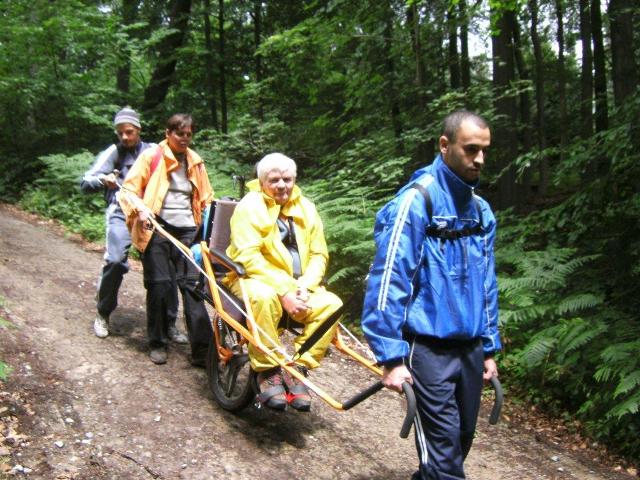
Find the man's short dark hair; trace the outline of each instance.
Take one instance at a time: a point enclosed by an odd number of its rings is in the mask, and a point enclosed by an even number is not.
[[[456,134],[464,120],[469,120],[473,122],[482,129],[489,128],[489,126],[485,119],[473,112],[465,110],[458,110],[451,113],[445,117],[441,135],[446,137],[451,143],[455,143],[456,139]]]
[[[169,118],[166,125],[167,130],[170,132],[176,131],[187,127],[191,127],[193,133],[195,133],[195,125],[193,120],[190,114],[182,113],[176,113]]]

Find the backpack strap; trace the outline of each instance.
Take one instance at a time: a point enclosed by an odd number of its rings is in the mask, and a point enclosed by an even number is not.
[[[479,223],[474,227],[467,227],[459,230],[440,228],[431,225],[431,221],[433,214],[433,204],[428,190],[423,186],[416,182],[409,188],[415,188],[421,193],[425,201],[429,224],[426,229],[426,235],[446,240],[455,240],[467,236],[479,234],[483,231],[483,218],[480,204],[474,195],[473,197],[474,201],[479,217]]]
[[[157,168],[159,163],[162,158],[163,154],[162,147],[158,146],[152,160],[150,167],[150,177],[154,172]]]
[[[427,189],[419,183],[416,182],[410,186],[416,189],[421,193],[425,200],[426,208],[428,216],[429,224],[431,220],[433,212],[433,206],[430,195]]]
[[[149,178],[153,175],[154,171],[158,168],[159,163],[163,156],[163,152],[161,147],[159,146],[158,146],[155,152],[150,165],[150,171]],[[144,187],[142,191],[142,197],[144,197],[146,186]]]

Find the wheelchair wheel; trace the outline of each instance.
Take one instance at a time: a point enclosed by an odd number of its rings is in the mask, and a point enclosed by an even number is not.
[[[214,318],[214,324],[218,331],[221,345],[226,354],[220,356],[215,344],[215,338],[210,342],[207,357],[207,374],[209,387],[216,402],[226,410],[234,412],[245,408],[255,397],[254,385],[256,377],[250,367],[246,343],[241,343],[242,336],[231,328],[221,318]]]

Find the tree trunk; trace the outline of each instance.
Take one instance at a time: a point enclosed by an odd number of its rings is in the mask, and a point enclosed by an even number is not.
[[[594,48],[593,55],[595,72],[594,79],[595,101],[595,120],[596,132],[602,132],[608,129],[608,109],[607,92],[606,75],[605,54],[602,29],[602,22],[600,8],[600,0],[592,0],[591,7],[591,23]]]
[[[594,48],[593,52],[594,66],[594,85],[595,107],[595,123],[596,133],[605,132],[608,128],[608,107],[607,90],[606,67],[605,54],[602,29],[601,8],[600,0],[592,0],[591,7],[591,23]],[[604,153],[593,159],[590,169],[592,174],[598,177],[607,173],[609,169],[609,161]]]
[[[537,135],[537,144],[539,152],[539,194],[542,196],[546,195],[549,184],[549,166],[547,157],[545,151],[546,147],[545,124],[545,102],[544,79],[544,62],[541,44],[538,29],[539,22],[538,17],[538,9],[537,0],[529,0],[529,9],[531,17],[531,27],[530,31],[534,54],[535,66],[535,84],[536,106],[536,119],[535,124]]]
[[[206,72],[207,94],[207,99],[209,106],[212,126],[217,130],[219,130],[218,118],[217,119],[216,90],[213,74],[214,64],[214,50],[211,32],[210,11],[210,0],[203,0],[204,10],[203,14],[204,18],[204,27],[206,58]]]
[[[592,38],[589,0],[580,0],[580,32],[582,51],[581,77],[580,106],[580,130],[581,138],[586,139],[590,138],[593,134],[593,71]]]
[[[515,170],[511,163],[516,158],[518,140],[515,126],[517,121],[517,108],[515,96],[506,93],[515,79],[513,42],[512,42],[515,18],[513,11],[505,10],[497,13],[500,15],[496,23],[499,33],[492,36],[493,64],[493,82],[494,86],[496,114],[504,119],[499,127],[495,130],[498,134],[494,136],[496,149],[498,153],[498,171],[504,171],[498,181],[498,208],[502,209],[514,206],[518,203],[515,183],[516,179]],[[496,16],[496,11],[491,13]]]
[[[458,38],[457,31],[457,20],[454,8],[454,6],[449,6],[446,11],[448,34],[448,60],[450,83],[450,87],[453,89],[459,89],[461,85],[459,58],[457,42]]]
[[[564,52],[565,48],[564,30],[563,23],[564,23],[563,16],[564,9],[563,0],[555,0],[555,4],[557,20],[557,34],[558,52],[557,71],[558,93],[559,121],[560,150],[559,161],[563,162],[568,141],[567,136],[567,124],[566,87],[565,58]]]
[[[263,101],[260,92],[260,84],[263,78],[262,65],[262,57],[257,53],[261,43],[262,13],[262,0],[254,0],[254,9],[253,13],[254,27],[254,47],[255,69],[255,74],[256,82],[258,85],[258,98],[256,99],[257,103],[258,117],[261,123],[264,121]]]
[[[612,62],[612,75],[614,91],[614,98],[616,106],[621,106],[627,98],[634,94],[638,85],[638,74],[635,56],[633,24],[634,4],[637,5],[637,0],[609,0],[609,6],[608,10],[611,26],[610,30]]]
[[[460,0],[459,3],[460,33],[461,58],[460,61],[462,88],[466,91],[470,88],[471,81],[469,51],[468,40],[469,20],[466,9],[466,0]]]
[[[221,117],[221,131],[226,134],[228,130],[227,105],[226,90],[225,61],[225,43],[224,20],[224,0],[219,0],[218,23],[218,29],[219,41],[218,45],[219,49],[218,54],[219,61],[220,89]]]
[[[519,95],[520,99],[520,132],[522,149],[525,153],[531,151],[532,146],[531,121],[531,107],[528,89],[522,89]],[[530,74],[523,55],[521,42],[520,29],[518,22],[514,22],[513,38],[515,62],[520,80],[528,83],[530,79]],[[523,189],[528,196],[531,191],[531,168],[526,168],[523,173],[522,177]]]
[[[400,110],[395,79],[396,77],[395,65],[391,49],[393,36],[393,12],[390,4],[384,13],[385,18],[384,41],[384,47],[385,65],[390,105],[391,121],[394,134],[396,150],[396,154],[400,156],[404,155],[404,148],[402,136],[403,130],[400,118]]]
[[[438,19],[445,18],[446,14],[447,3],[431,1],[427,4],[433,16],[439,20],[438,22],[431,25],[428,31],[428,43],[426,47],[430,61],[426,63],[430,68],[429,70],[430,76],[428,85],[430,90],[434,92],[432,98],[445,93],[448,89],[448,84],[446,80],[448,73],[447,53],[444,47],[446,43],[447,25]]]
[[[177,63],[177,52],[182,46],[186,34],[191,6],[191,0],[176,0],[173,4],[169,17],[168,29],[173,30],[160,43],[158,47],[158,62],[151,76],[150,82],[144,92],[143,111],[149,114],[149,118],[152,118],[154,112],[162,103],[166,97],[175,72],[175,68]]]
[[[122,93],[121,98],[121,102],[123,105],[129,103],[130,79],[131,65],[130,52],[128,47],[122,53],[122,57],[116,75],[116,85],[118,90]],[[122,25],[126,28],[136,22],[138,4],[139,0],[123,0],[122,7]]]
[[[425,91],[426,87],[425,83],[426,75],[424,64],[422,58],[423,53],[420,32],[420,21],[416,4],[414,1],[407,9],[406,13],[407,17],[407,24],[411,35],[413,52],[415,61],[415,74],[416,100],[418,115],[416,119],[419,127],[423,120],[427,102]],[[422,166],[428,163],[431,159],[431,155],[434,149],[434,145],[432,141],[422,141],[418,144],[417,151],[416,166]]]

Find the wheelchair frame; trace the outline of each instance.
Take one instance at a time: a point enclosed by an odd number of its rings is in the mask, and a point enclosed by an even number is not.
[[[274,340],[261,333],[251,309],[248,294],[244,282],[244,268],[227,257],[224,251],[228,243],[228,238],[224,238],[228,232],[227,225],[221,226],[219,221],[212,229],[213,233],[208,246],[204,240],[200,245],[209,294],[204,296],[205,300],[213,306],[215,314],[212,324],[214,334],[207,361],[208,376],[211,390],[217,403],[228,410],[235,411],[246,407],[254,396],[244,391],[238,392],[236,401],[228,397],[230,392],[234,389],[234,385],[216,385],[220,380],[220,372],[214,370],[228,368],[237,370],[227,373],[227,378],[231,383],[236,380],[244,363],[248,363],[248,355],[244,353],[244,348],[251,344],[293,377],[297,379],[333,408],[347,411],[382,388],[381,382],[377,382],[345,402],[340,402],[293,367],[293,357],[278,347]],[[336,349],[381,377],[382,371],[373,360],[369,360],[348,345],[338,328],[332,342]],[[217,282],[213,264],[221,265],[227,270],[232,270],[238,275],[242,297],[237,299],[229,293],[227,289]],[[227,345],[226,338],[231,333],[224,327],[230,327],[237,335],[232,345]],[[258,392],[252,377],[251,385],[254,395]],[[327,322],[335,321],[340,312],[336,312]],[[261,337],[265,337],[276,349],[266,344]],[[217,201],[218,204],[235,203],[230,201]],[[220,231],[223,238],[213,238]],[[229,304],[233,305],[234,312],[229,312]],[[409,427],[414,414],[410,411]],[[409,399],[409,404],[415,404],[415,400]],[[213,220],[219,214],[216,210]],[[414,410],[413,406],[409,405],[409,410]],[[340,328],[347,330],[340,324]]]
[[[235,402],[228,394],[235,385],[223,385],[219,383],[221,370],[228,369],[227,378],[232,382],[236,380],[243,365],[249,363],[248,354],[244,353],[244,346],[253,345],[289,374],[299,380],[327,404],[338,410],[348,410],[383,388],[383,383],[379,380],[344,402],[340,402],[293,367],[293,361],[297,353],[285,361],[260,339],[261,335],[251,309],[247,291],[244,285],[244,268],[227,257],[225,251],[229,242],[228,219],[221,220],[226,224],[214,226],[216,212],[213,219],[209,219],[213,234],[222,232],[221,237],[217,239],[211,238],[208,246],[204,240],[200,245],[210,296],[207,300],[214,308],[216,313],[212,323],[214,333],[207,360],[207,371],[210,389],[217,403],[227,410],[234,411],[240,410],[248,405],[258,392],[254,372],[249,374],[252,393],[241,390]],[[373,360],[369,360],[345,343],[341,329],[350,334],[346,328],[340,323],[332,342],[335,348],[352,360],[360,364],[378,376],[382,376],[382,371]],[[243,298],[237,299],[242,305],[236,305],[236,299],[215,280],[213,263],[224,266],[226,270],[236,272]],[[407,412],[400,434],[402,438],[407,438],[415,413],[415,397],[410,384],[404,384],[403,389],[407,402]],[[503,398],[501,386],[497,378],[493,378],[491,382],[496,394],[494,405],[490,417],[490,424],[498,423]],[[238,340],[232,345],[227,345],[224,337],[230,333]],[[229,302],[233,303],[236,310],[235,316],[224,305]],[[333,314],[326,322],[333,322],[341,313],[341,309]],[[277,345],[273,340],[266,337],[270,342]],[[237,318],[240,313],[243,318]],[[286,352],[282,355],[287,358]],[[233,331],[229,332],[229,326]]]
[[[290,375],[300,381],[326,403],[337,410],[347,411],[385,387],[380,380],[341,403],[293,367],[293,357],[283,350],[271,339],[267,338],[288,361],[283,360],[260,339],[258,326],[251,311],[248,295],[244,287],[244,270],[242,266],[229,259],[224,251],[204,241],[200,242],[204,269],[196,262],[192,251],[166,231],[136,194],[128,191],[120,186],[120,193],[124,194],[141,210],[146,212],[153,228],[179,248],[188,260],[195,265],[206,280],[209,293],[202,291],[196,292],[213,307],[215,313],[211,321],[213,336],[208,350],[206,367],[209,387],[216,401],[223,409],[234,412],[244,409],[256,398],[258,390],[255,378],[256,374],[250,369],[247,347],[251,344],[265,354]],[[225,287],[217,282],[214,270],[214,262],[238,273],[242,293],[241,306]],[[332,343],[336,349],[380,377],[382,372],[375,362],[366,358],[347,345],[338,329]],[[400,432],[402,438],[408,437],[416,412],[416,402],[412,387],[406,382],[403,387],[407,405],[407,410]],[[495,399],[489,422],[494,425],[498,421],[503,401],[502,389],[499,380],[495,377],[490,380],[495,391]],[[235,394],[238,380],[242,375],[242,382]],[[228,235],[228,217],[224,232]],[[213,200],[216,205],[225,200]],[[237,311],[229,311],[229,304]],[[348,332],[343,325],[339,324],[340,328]],[[222,243],[228,243],[228,237]]]

